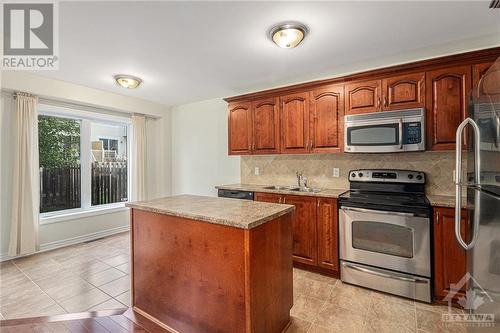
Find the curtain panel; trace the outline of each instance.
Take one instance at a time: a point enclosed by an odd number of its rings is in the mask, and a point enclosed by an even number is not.
[[[13,144],[14,148],[14,161],[13,180],[12,203],[12,214],[10,234],[9,250],[8,255],[13,256],[31,254],[38,250],[39,196],[38,128],[38,114],[37,110],[38,98],[24,93],[16,93],[16,139]]]
[[[131,201],[146,200],[146,122],[146,118],[144,115],[134,114],[132,117],[132,158],[131,162],[132,172],[132,184]]]

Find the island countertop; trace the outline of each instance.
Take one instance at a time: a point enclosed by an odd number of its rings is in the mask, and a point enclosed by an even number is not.
[[[292,212],[295,208],[293,205],[277,204],[244,200],[192,195],[180,195],[144,201],[127,203],[126,206],[135,209],[179,217],[202,221],[210,223],[225,225],[245,229],[251,229],[283,215]]]

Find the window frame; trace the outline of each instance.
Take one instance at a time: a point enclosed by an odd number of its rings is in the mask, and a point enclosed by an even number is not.
[[[112,203],[93,206],[91,202],[92,193],[91,188],[91,126],[92,122],[98,122],[110,125],[126,126],[127,130],[127,168],[128,172],[127,179],[128,203],[130,196],[132,186],[131,153],[132,143],[131,118],[86,111],[40,103],[38,106],[38,115],[64,118],[78,120],[81,122],[80,131],[80,157],[81,179],[81,207],[43,213],[39,213],[39,224],[46,224],[66,221],[67,220],[102,214],[107,212],[118,211],[125,209],[125,202]]]

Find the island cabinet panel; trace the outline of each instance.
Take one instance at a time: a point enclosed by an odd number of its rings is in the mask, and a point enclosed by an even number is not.
[[[338,230],[338,221],[337,200],[335,199],[317,198],[317,214],[318,236],[318,266],[329,270],[338,271],[339,267],[338,266],[339,259],[338,254],[338,243],[339,239]]]
[[[316,198],[304,196],[286,195],[284,197],[284,203],[294,205],[296,208],[293,217],[293,257],[294,261],[305,264],[316,266],[317,264],[317,235],[316,212]]]
[[[228,110],[228,139],[229,147],[228,151],[230,155],[247,155],[252,153],[252,122],[251,103],[230,103]]]
[[[290,310],[293,305],[293,284],[292,263],[292,237],[290,237],[292,230],[291,215],[289,214],[275,221],[262,225],[246,233],[248,250],[251,255],[247,264],[249,266],[250,292],[247,302],[252,302],[248,307],[252,310],[251,319],[246,332],[262,333],[267,332],[282,332],[289,322],[290,318]]]
[[[307,153],[310,147],[309,126],[309,93],[298,93],[284,96],[280,98],[281,110],[281,153]]]
[[[431,71],[426,73],[427,86],[427,114],[426,118],[427,126],[427,142],[428,149],[435,150],[455,150],[455,137],[457,128],[463,119],[465,119],[467,112],[467,97],[471,87],[471,66],[457,66]]]
[[[500,101],[500,63],[494,64],[492,61],[487,63],[477,64],[473,66],[473,93],[474,97],[479,99],[479,101],[484,102],[488,102],[492,101],[496,102]]]
[[[252,154],[275,154],[280,152],[280,132],[279,109],[279,98],[270,98],[272,99],[267,99],[256,101],[252,103],[252,112],[253,116],[252,119],[253,131],[252,135],[253,139],[252,146]]]
[[[455,208],[434,207],[434,279],[434,295],[436,301],[441,301],[449,294],[451,285],[457,283],[463,278],[467,271],[466,251],[459,244],[455,236]],[[463,239],[467,239],[469,233],[466,215],[466,210],[462,210],[461,216],[462,216],[461,230]],[[454,297],[455,302],[460,297],[465,296],[465,285]]]
[[[420,108],[425,107],[425,73],[421,72],[422,73],[413,73],[389,77],[382,80],[383,98],[383,110],[393,110],[413,108]]]
[[[311,138],[310,143],[310,150],[315,153],[326,152],[340,152],[342,145],[344,106],[344,93],[342,85],[335,85],[315,90],[310,93],[310,121],[311,125],[310,134]]]
[[[345,91],[346,107],[345,112],[347,115],[374,112],[381,110],[381,80],[373,80],[369,81],[364,81],[345,85]]]
[[[292,243],[292,229],[291,212],[251,229],[245,229],[146,211],[132,209],[132,305],[135,311],[173,331],[187,333],[232,333],[236,332],[249,333],[281,333],[290,321],[289,312],[293,304]]]

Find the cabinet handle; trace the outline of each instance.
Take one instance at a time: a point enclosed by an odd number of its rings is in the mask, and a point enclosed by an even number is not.
[[[387,96],[384,96],[384,107],[387,107]]]
[[[439,225],[439,221],[440,217],[439,211],[437,212],[436,213],[436,224]]]
[[[380,96],[379,98],[378,96],[377,103],[377,108],[380,108],[381,102]]]
[[[320,201],[321,200],[317,199],[317,208],[321,207],[320,206]]]
[[[253,143],[252,148],[252,150],[255,150],[255,143]]]
[[[310,149],[312,150],[314,146],[313,144],[313,140],[311,140],[310,143]]]
[[[253,145],[249,144],[248,149],[250,151],[252,151],[252,146]]]
[[[286,202],[286,197],[283,197],[283,204],[287,203]]]

